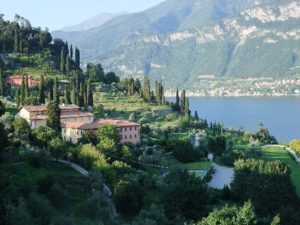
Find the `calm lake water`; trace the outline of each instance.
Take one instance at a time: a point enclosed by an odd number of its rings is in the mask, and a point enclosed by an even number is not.
[[[215,122],[214,121],[223,123],[227,127],[239,128],[243,127],[246,131],[254,131],[258,129],[258,124],[262,123],[265,127],[269,129],[270,133],[276,137],[280,141],[288,142],[293,139],[297,138],[300,139],[300,97],[240,97],[236,98],[232,97],[216,98],[202,97],[204,98],[190,98],[190,107],[193,116],[196,109],[200,118],[204,118],[209,121]],[[176,98],[169,98],[170,101],[174,101]]]

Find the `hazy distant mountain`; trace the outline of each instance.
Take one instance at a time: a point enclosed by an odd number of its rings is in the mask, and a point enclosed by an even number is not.
[[[211,76],[222,77],[263,77],[295,76],[300,75],[300,1],[290,0],[169,0],[143,12],[115,17],[101,26],[81,32],[54,32],[52,36],[64,38],[80,48],[83,61],[90,61],[101,62],[106,69],[113,70],[120,74],[139,76],[145,74],[154,79],[164,79],[167,86],[172,87],[180,86],[197,87],[197,81],[203,77]]]
[[[84,21],[78,24],[64,27],[58,30],[60,31],[64,31],[68,32],[73,31],[84,31],[92,28],[97,27],[102,25],[113,18],[118,16],[128,14],[125,12],[120,12],[116,13],[102,13]]]

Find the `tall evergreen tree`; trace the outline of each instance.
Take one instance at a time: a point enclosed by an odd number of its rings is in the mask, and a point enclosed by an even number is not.
[[[65,87],[64,94],[65,104],[71,104],[72,103],[71,100],[70,89],[69,85],[66,85]]]
[[[16,97],[17,107],[19,108],[21,104],[20,97],[20,89],[17,89],[16,93]]]
[[[179,95],[179,91],[177,88],[176,93],[176,109],[179,110],[180,110],[180,100]]]
[[[48,127],[52,128],[59,133],[61,132],[60,114],[61,114],[59,106],[59,103],[55,101],[51,101],[48,103],[47,110],[47,121],[46,123]]]
[[[15,52],[19,52],[19,42],[20,44],[19,37],[19,33],[18,29],[15,29],[14,42],[14,50]]]
[[[194,119],[197,121],[199,121],[199,118],[197,110],[195,112]]]
[[[71,61],[73,58],[73,46],[71,44],[70,48],[70,52],[69,53]]]
[[[149,102],[151,101],[151,91],[150,82],[148,76],[144,76],[144,81],[143,92],[143,96],[146,101]]]
[[[155,81],[155,88],[154,86],[155,92],[155,97],[157,102],[159,103],[160,102],[159,99],[159,86],[158,81]]]
[[[61,50],[60,63],[60,70],[64,75],[65,73],[65,49],[63,46]]]
[[[56,77],[54,81],[53,92],[53,97],[54,103],[55,101],[58,105],[60,101],[59,90],[58,78]]]
[[[82,82],[80,82],[79,93],[79,105],[80,107],[84,107],[84,87]]]
[[[44,80],[44,76],[42,75],[40,76],[39,91],[39,103],[41,104],[45,104],[45,91]]]
[[[26,75],[25,78],[25,98],[28,97],[29,97],[29,90],[28,79],[28,75]]]
[[[93,93],[91,85],[91,81],[89,79],[87,82],[87,105],[93,107]]]
[[[4,96],[4,86],[2,74],[2,70],[0,67],[0,96]]]
[[[189,103],[189,99],[186,97],[184,109],[184,115],[190,119],[190,114]]]
[[[78,70],[80,67],[80,52],[78,48],[76,46],[75,51],[75,66]]]
[[[76,104],[76,90],[75,79],[73,78],[72,77],[70,82],[71,84],[71,100],[72,104]]]
[[[70,59],[68,54],[67,53],[66,60],[66,74],[69,75],[70,75]]]
[[[186,99],[185,94],[185,90],[183,89],[181,93],[181,99],[180,97],[181,105],[180,103],[181,111],[182,112],[184,112],[185,106],[186,104],[185,103]]]
[[[54,84],[53,79],[50,79],[49,82],[49,100],[52,101],[54,97],[53,94],[54,96],[53,91],[53,82]]]
[[[22,106],[24,104],[25,96],[25,78],[26,77],[22,76],[21,90],[20,97],[20,105]]]

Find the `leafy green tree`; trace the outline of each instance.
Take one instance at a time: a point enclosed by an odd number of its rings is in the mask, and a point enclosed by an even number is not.
[[[132,223],[132,225],[167,225],[171,224],[166,215],[165,214],[163,207],[160,205],[153,205],[155,204],[151,205],[149,209],[142,209],[139,214],[134,220]]]
[[[46,99],[45,92],[44,77],[43,75],[40,76],[39,91],[39,103],[41,104],[45,104],[45,97]]]
[[[219,210],[217,209],[210,213],[206,218],[202,219],[202,221],[195,224],[193,225],[214,225],[218,224],[235,225],[255,225],[257,224],[256,219],[256,215],[255,215],[253,207],[250,201],[247,201],[241,208],[233,207],[226,206]]]
[[[70,82],[71,84],[71,100],[72,104],[76,104],[76,90],[75,79],[73,78],[72,77]]]
[[[118,83],[120,80],[120,79],[114,72],[110,72],[106,74],[105,73],[104,80],[106,84]]]
[[[271,225],[280,225],[280,219],[279,215],[276,215],[273,219]]]
[[[53,83],[54,83],[52,78],[51,80],[50,78],[49,83],[49,100],[52,101],[54,100],[53,85],[54,87]]]
[[[65,149],[65,145],[63,141],[58,137],[56,137],[48,141],[48,146],[51,152],[56,159],[58,159],[62,156],[63,156]]]
[[[32,132],[33,136],[33,140],[34,144],[38,145],[40,147],[47,147],[48,145],[49,140],[50,140],[54,139],[57,135],[56,131],[54,129],[47,127],[40,127],[38,128],[33,130]]]
[[[176,93],[176,101],[175,105],[177,110],[179,111],[180,109],[180,102],[179,91],[177,88]]]
[[[16,133],[20,136],[24,137],[28,137],[30,135],[31,131],[30,127],[28,123],[24,118],[18,117],[18,119],[17,117],[13,123],[13,126]]]
[[[211,200],[211,195],[206,185],[202,181],[194,175],[185,170],[174,170],[167,175],[164,180],[162,192],[162,202],[169,218],[175,218],[180,215],[188,219],[199,219],[208,212],[207,207]]]
[[[19,35],[19,30],[17,29],[15,29],[14,36],[14,50],[16,53],[19,52],[19,42],[20,44]]]
[[[39,105],[39,101],[38,97],[32,96],[28,97],[26,97],[24,101],[24,105]]]
[[[133,215],[139,211],[141,207],[141,194],[139,186],[135,183],[131,181],[127,180],[121,180],[115,185],[114,189],[114,193],[116,204],[118,211],[125,214],[126,215]]]
[[[101,65],[102,64],[97,64],[89,63],[87,64],[86,77],[93,82],[103,82],[104,80],[104,71]]]
[[[141,84],[139,79],[135,79],[134,82],[134,88],[135,92],[140,93],[141,93]]]
[[[101,140],[106,138],[112,140],[116,143],[119,143],[120,139],[121,139],[120,134],[116,127],[115,127],[111,125],[103,125],[98,128],[98,136],[101,143]]]
[[[30,225],[34,224],[34,218],[31,216],[29,210],[28,212],[28,207],[27,203],[22,197],[18,198],[17,203],[15,204],[11,201],[7,202],[9,203],[5,205],[7,217],[7,224],[16,225]]]
[[[290,171],[288,167],[279,161],[264,162],[263,160],[248,159],[246,160],[238,160],[234,163],[235,171],[234,179],[231,185],[232,191],[236,199],[243,201],[246,200],[251,199],[257,214],[261,216],[269,215],[273,216],[279,212],[281,208],[292,206],[296,207],[298,200],[294,187],[290,178]]]
[[[190,114],[189,103],[189,99],[186,97],[184,108],[184,113],[185,117],[187,117],[190,121]]]
[[[107,167],[108,165],[103,154],[99,151],[96,148],[96,147],[91,144],[83,144],[78,155],[78,157],[83,165],[86,167],[84,168],[90,169],[94,168],[95,169],[102,169]]]
[[[73,60],[73,46],[71,44],[70,49],[70,53],[69,51],[70,59]]]
[[[300,140],[292,140],[290,143],[290,147],[297,153],[300,153]],[[0,114],[1,116],[1,112]]]
[[[3,114],[4,116],[4,114],[6,110],[5,106],[1,100],[0,101],[0,118]]]
[[[54,129],[55,131],[59,133],[61,132],[60,114],[60,109],[58,104],[59,103],[55,101],[51,101],[48,103],[47,110],[47,126]]]

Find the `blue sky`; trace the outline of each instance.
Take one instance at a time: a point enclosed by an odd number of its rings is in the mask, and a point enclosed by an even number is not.
[[[68,25],[76,24],[96,15],[103,12],[118,12],[122,11],[129,12],[138,12],[153,6],[165,0],[0,0],[0,13],[4,14],[6,19],[12,20],[16,13],[30,20],[33,26],[39,26],[43,28],[48,27],[51,31]]]

